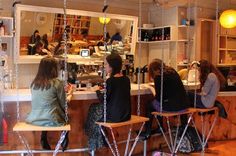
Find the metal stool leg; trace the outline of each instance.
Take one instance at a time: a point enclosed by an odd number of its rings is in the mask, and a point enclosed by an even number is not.
[[[95,156],[95,150],[92,150],[91,152],[91,156]]]
[[[147,150],[147,140],[144,140],[143,144],[144,142],[143,151],[143,156],[146,156]]]

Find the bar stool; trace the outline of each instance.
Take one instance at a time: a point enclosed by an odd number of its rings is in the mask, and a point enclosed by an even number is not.
[[[114,123],[100,122],[96,122],[96,124],[98,124],[102,133],[105,138],[106,141],[108,145],[111,150],[112,154],[115,156],[120,156],[120,153],[117,144],[117,140],[116,142],[115,136],[113,132],[113,129],[120,127],[129,126],[129,130],[127,139],[126,144],[126,146],[124,156],[131,156],[132,153],[136,145],[138,140],[139,140],[139,136],[142,130],[145,123],[145,122],[149,120],[148,118],[134,115],[132,115],[130,120],[124,122]],[[136,137],[135,136],[135,140],[130,150],[131,151],[127,151],[129,150],[129,144],[131,136],[133,125],[138,124],[142,123],[140,124],[142,124]],[[114,148],[112,148],[112,146],[108,139],[106,134],[103,129],[103,127],[106,128],[110,129],[112,137]]]
[[[195,127],[200,143],[201,141],[202,150],[202,154],[203,156],[205,152],[205,148],[207,144],[209,138],[216,123],[218,116],[218,108],[216,107],[212,107],[214,108],[203,108],[205,109],[199,108],[190,108],[190,110],[194,111],[200,115],[201,117],[201,129],[202,139],[200,136],[196,127],[196,125],[194,121],[193,120],[194,129]],[[210,113],[208,112],[214,112],[215,116],[214,114],[214,119],[212,124],[211,125],[208,134],[206,131],[207,121],[206,123],[205,116]]]
[[[157,122],[165,141],[167,144],[170,151],[172,155],[176,155],[177,152],[181,143],[186,132],[190,122],[191,122],[193,114],[194,114],[195,110],[186,109],[178,112],[152,112]],[[188,120],[186,125],[185,126],[180,138],[179,142],[177,142],[178,132],[179,134],[180,120],[180,116],[182,115],[188,115]],[[170,121],[169,119],[173,117],[177,117],[178,118],[178,122],[175,135],[173,137],[172,135],[170,123]],[[163,129],[157,117],[159,117],[158,116],[166,118],[168,131],[169,136],[169,140],[167,139],[167,135],[165,134]]]

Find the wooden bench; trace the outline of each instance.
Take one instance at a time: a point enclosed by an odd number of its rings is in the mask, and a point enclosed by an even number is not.
[[[116,128],[125,126],[129,126],[128,138],[127,139],[126,143],[126,147],[124,156],[131,156],[132,153],[136,145],[139,138],[139,136],[142,130],[145,123],[145,122],[149,120],[148,118],[134,115],[132,115],[130,120],[124,122],[114,123],[100,122],[96,122],[96,124],[98,124],[102,133],[105,138],[106,141],[108,145],[111,150],[111,151],[114,156],[118,156],[120,155],[119,150],[117,144],[117,140],[116,142],[115,136],[113,132],[113,128]],[[135,136],[135,140],[129,152],[128,153],[130,139],[133,125],[138,124],[142,123],[140,124],[142,124],[136,137]],[[105,132],[104,133],[103,127],[105,128],[109,128],[111,132],[112,137],[114,146],[114,148],[112,148],[111,144],[108,139]]]

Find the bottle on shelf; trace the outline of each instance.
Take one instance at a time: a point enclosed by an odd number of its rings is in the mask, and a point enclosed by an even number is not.
[[[4,25],[3,20],[0,20],[0,36],[4,36],[5,34],[5,29]]]
[[[148,32],[145,32],[144,39],[144,41],[148,42],[149,41],[149,37]]]

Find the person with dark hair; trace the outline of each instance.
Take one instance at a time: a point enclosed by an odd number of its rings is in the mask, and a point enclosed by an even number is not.
[[[55,126],[61,126],[66,124],[65,117],[66,96],[66,92],[65,90],[63,81],[58,79],[58,62],[52,56],[48,56],[43,58],[40,62],[37,74],[31,84],[32,106],[31,112],[27,115],[26,122],[34,125],[50,127]],[[44,149],[50,150],[51,148],[47,140],[47,131],[43,131],[41,135],[41,144]],[[66,89],[69,93],[67,99],[69,101],[72,95],[72,88],[69,84]],[[68,133],[62,145],[63,150],[67,149],[68,141]]]
[[[130,87],[130,81],[128,77],[122,75],[121,72],[122,64],[122,60],[119,54],[113,53],[106,57],[105,63],[105,67],[106,71],[109,76],[109,77],[106,81],[106,104],[107,108],[106,113],[106,121],[109,122],[121,122],[129,120],[131,117],[131,110]],[[100,104],[92,104],[89,109],[88,115],[85,127],[86,134],[88,135],[88,141],[89,147],[90,149],[94,149],[99,148],[105,145],[102,134],[101,133],[98,125],[95,124],[96,121],[104,121],[103,114],[103,103],[104,101],[103,96],[104,96],[101,90],[96,90],[96,92],[100,101]]]
[[[167,66],[159,59],[154,59],[149,65],[149,66],[148,70],[150,79],[154,81],[154,85],[155,93],[153,101],[149,102],[147,106],[147,116],[150,120],[146,123],[146,131],[141,134],[141,136],[145,137],[146,139],[150,137],[153,117],[154,116],[150,113],[156,111],[158,112],[161,111],[161,97],[162,99],[162,111],[167,111],[172,112],[184,110],[190,106],[189,103],[187,95],[182,82],[177,72],[171,67]],[[186,116],[181,119],[182,124],[186,124]],[[162,127],[163,122],[161,117],[158,119]],[[162,80],[162,76],[161,73],[163,67],[163,81]],[[163,82],[163,86],[161,87],[161,82]],[[163,91],[161,95],[161,89],[163,87],[162,91]]]
[[[194,98],[196,95],[196,107],[201,108],[209,108],[213,107],[218,93],[220,89],[220,87],[224,87],[226,83],[224,76],[221,73],[216,67],[206,60],[200,60],[199,63],[200,63],[199,70],[200,76],[201,92],[194,95],[194,93],[190,92],[188,93],[192,106],[194,106]]]
[[[35,30],[33,34],[30,38],[30,42],[28,43],[33,44],[35,43],[41,39],[40,36],[40,34],[38,30]]]
[[[36,42],[40,41],[41,40],[40,35],[38,30],[35,30],[33,34],[30,38],[28,46],[28,55],[33,55],[36,53],[33,53],[33,49],[35,46]]]
[[[122,35],[121,37],[120,32],[116,32],[111,38],[110,42],[112,45],[113,41],[122,41]]]
[[[48,41],[48,37],[47,34],[44,34],[42,37],[42,41],[44,44],[44,49],[48,50],[49,51],[50,51],[48,47],[49,43]]]
[[[32,49],[33,53],[31,54],[45,55],[46,55],[50,52],[45,49],[44,48],[44,42],[41,40],[40,40],[36,42],[34,48],[33,46],[33,51]]]

